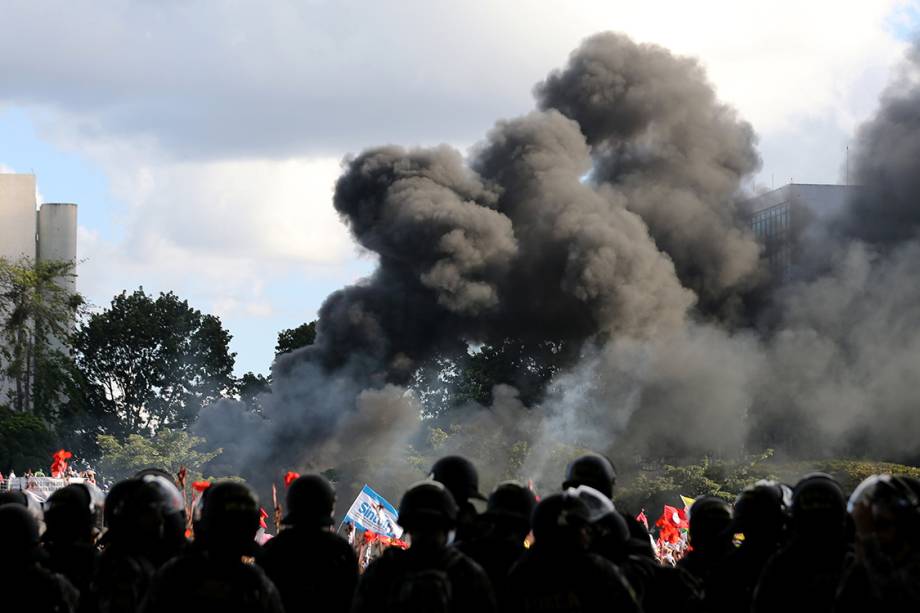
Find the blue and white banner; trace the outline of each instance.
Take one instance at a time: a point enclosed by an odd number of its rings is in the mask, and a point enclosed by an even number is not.
[[[397,524],[398,512],[389,502],[365,484],[344,518],[344,523],[350,523],[363,530],[368,530],[389,537],[400,538],[403,532],[402,528]]]

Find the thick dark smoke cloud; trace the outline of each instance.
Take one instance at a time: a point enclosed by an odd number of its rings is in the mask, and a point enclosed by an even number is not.
[[[753,128],[739,119],[733,109],[718,102],[701,66],[693,59],[676,57],[660,46],[635,43],[626,36],[608,33],[592,37],[573,53],[565,69],[553,73],[535,89],[540,108],[555,108],[578,123],[593,151],[592,182],[607,186],[624,200],[627,208],[642,217],[657,245],[674,260],[681,282],[701,296],[701,306],[707,309],[723,308],[726,300],[752,284],[758,271],[759,247],[736,207],[742,180],[760,167]]]
[[[920,173],[916,172],[920,156],[920,74],[920,48],[914,47],[898,76],[882,95],[880,108],[875,117],[859,129],[853,153],[854,170],[852,182],[861,187],[842,221],[841,228],[845,236],[856,238],[881,246],[899,243],[915,239],[920,225]]]
[[[920,92],[915,81],[902,80],[886,93],[879,114],[860,131],[855,173],[863,184],[856,197],[812,251],[822,253],[823,265],[773,293],[772,301],[751,319],[770,320],[769,327],[745,328],[725,316],[765,277],[758,247],[739,212],[742,182],[759,165],[752,128],[717,100],[697,62],[611,33],[589,38],[571,57],[568,66],[537,86],[539,111],[497,124],[467,159],[447,145],[430,149],[374,148],[345,161],[333,202],[359,244],[380,258],[372,277],[332,294],[321,307],[316,345],[280,357],[273,368],[273,393],[263,398],[261,417],[230,400],[204,410],[197,426],[245,476],[255,478],[293,468],[318,470],[346,466],[355,474],[397,491],[425,468],[406,466],[405,451],[422,425],[419,403],[405,386],[416,369],[436,358],[460,354],[476,343],[500,343],[506,339],[561,342],[570,356],[539,406],[526,407],[512,386],[498,385],[487,408],[473,404],[450,414],[465,426],[444,451],[460,451],[482,460],[487,482],[510,476],[508,471],[538,476],[558,471],[560,446],[639,456],[737,455],[771,446],[802,456],[860,452],[900,460],[912,453],[920,426],[913,386],[920,377],[920,274],[913,265],[920,253],[916,236],[920,123]]]

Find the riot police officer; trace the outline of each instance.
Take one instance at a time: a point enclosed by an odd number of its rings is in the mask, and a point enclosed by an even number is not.
[[[457,524],[458,508],[447,488],[439,481],[423,481],[410,487],[402,497],[399,508],[399,522],[408,535],[410,546],[407,551],[391,546],[377,559],[371,563],[359,582],[353,607],[353,613],[393,613],[405,611],[424,611],[428,613],[489,613],[495,611],[495,601],[487,575],[481,567],[457,549],[449,546]]]
[[[358,579],[358,563],[355,553],[346,540],[330,531],[334,524],[335,492],[331,484],[319,474],[302,475],[292,482],[287,493],[287,513],[282,520],[282,531],[268,542],[257,556],[257,562],[279,590],[287,613],[322,611],[330,613],[347,613],[350,609],[353,595]]]

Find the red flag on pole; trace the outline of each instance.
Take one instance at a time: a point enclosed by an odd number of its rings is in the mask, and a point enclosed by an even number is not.
[[[52,478],[63,478],[66,474],[68,465],[66,460],[71,458],[73,454],[70,452],[62,449],[53,454],[53,461],[50,470]]]
[[[681,530],[687,530],[689,526],[685,512],[669,505],[664,505],[663,513],[655,523],[655,526],[659,528],[659,539],[665,541],[672,543],[676,543],[681,540]]]
[[[299,478],[300,474],[296,472],[292,471],[287,471],[284,477],[284,483],[285,487],[289,487],[293,481]]]
[[[636,517],[636,520],[644,526],[646,530],[650,530],[649,529],[648,519],[645,513],[643,508],[640,512]]]
[[[260,507],[260,517],[259,521],[261,529],[267,529],[267,525],[265,521],[269,516],[265,509]]]

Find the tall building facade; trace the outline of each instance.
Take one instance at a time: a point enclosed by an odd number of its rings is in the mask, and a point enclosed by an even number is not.
[[[73,261],[76,265],[77,251],[77,205],[70,203],[46,203],[39,206],[36,199],[36,177],[30,174],[0,173],[0,257],[12,262],[23,261]],[[13,384],[0,373],[0,405],[6,405]],[[61,280],[61,284],[70,292],[76,292],[76,277],[69,277]]]
[[[798,184],[792,183],[760,195],[746,202],[751,228],[764,249],[764,254],[775,277],[780,282],[788,278],[800,260],[803,242],[808,239],[808,228],[814,222],[825,221],[843,208],[856,186],[817,184]]]

